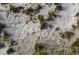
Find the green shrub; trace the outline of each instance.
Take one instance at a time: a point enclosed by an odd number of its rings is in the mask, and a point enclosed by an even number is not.
[[[79,20],[77,20],[77,26],[79,26]]]
[[[36,43],[34,49],[36,50],[34,51],[39,51],[44,49],[44,44],[42,43]]]
[[[66,38],[70,39],[73,34],[74,36],[74,33],[70,31],[67,31],[59,33],[60,37],[65,38]]]
[[[7,41],[8,37],[9,37],[8,32],[4,31],[3,33],[4,37],[4,41]]]
[[[11,5],[10,6],[10,11],[13,11],[14,13],[18,13],[22,7],[18,7]]]
[[[33,8],[29,7],[31,8],[27,8],[27,10],[23,11],[27,14],[25,15],[28,15],[32,16],[33,11],[34,12]]]
[[[79,12],[77,13],[76,13],[75,17],[78,17],[79,16]]]
[[[7,53],[8,54],[14,53],[16,51],[12,48],[8,48]]]
[[[61,5],[62,4],[54,4],[56,5],[55,12],[57,12],[63,9]]]
[[[45,51],[34,51],[33,55],[47,55],[49,54]]]
[[[39,14],[38,19],[40,22],[41,29],[46,29],[48,27],[48,23],[47,25],[45,18],[44,20],[44,15],[40,15]]]
[[[37,4],[35,10],[34,8],[35,12],[36,12],[40,10],[41,8],[42,10],[42,6],[39,4]]]
[[[49,54],[45,51],[45,47],[43,43],[36,43],[34,48],[35,50],[33,54],[36,55],[47,55]]]
[[[70,46],[74,47],[79,47],[79,38],[77,38],[75,42]]]
[[[53,19],[55,16],[56,15],[52,12],[48,12],[48,16],[47,21],[49,21],[53,20]]]
[[[1,23],[0,24],[0,33],[2,30],[3,29],[7,26],[5,24]]]
[[[58,30],[56,31],[60,30],[60,27],[56,27],[55,30]]]

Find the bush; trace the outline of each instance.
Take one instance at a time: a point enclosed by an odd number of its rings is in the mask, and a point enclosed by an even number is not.
[[[79,16],[79,12],[77,13],[76,13],[75,17]]]
[[[33,10],[38,11],[43,8],[42,7],[40,4],[39,4],[37,4],[35,9]]]
[[[62,4],[54,4],[56,5],[55,12],[57,12],[63,9],[61,5]]]
[[[10,10],[14,12],[14,13],[18,13],[20,10],[21,9],[24,7],[16,7],[12,5],[10,5]]]
[[[8,48],[7,53],[8,54],[14,53],[16,51],[12,48]]]
[[[39,14],[38,19],[40,22],[41,29],[46,29],[48,26],[46,22],[45,21],[47,20],[44,19],[44,15],[40,15]]]
[[[79,47],[79,38],[77,38],[75,42],[70,46],[74,47]]]
[[[66,38],[70,39],[73,34],[74,36],[74,33],[70,31],[67,31],[59,33],[60,37],[65,38]]]
[[[33,54],[36,55],[46,55],[49,54],[45,51],[45,47],[43,43],[36,43],[34,48],[35,50]]]
[[[58,30],[56,31],[60,30],[60,27],[56,27],[55,30]]]
[[[39,51],[44,49],[44,44],[42,43],[36,43],[34,49],[36,50],[34,51]]]
[[[79,26],[79,20],[77,20],[77,26]]]
[[[0,33],[2,30],[3,29],[6,27],[5,24],[1,23],[0,24]]]
[[[9,37],[8,32],[4,31],[3,33],[4,37],[4,41],[6,41],[8,38]]]
[[[32,16],[33,11],[34,12],[33,8],[29,7],[31,8],[29,8],[23,12],[27,13],[25,14],[28,15]]]
[[[49,21],[53,20],[54,16],[55,17],[57,16],[52,12],[48,12],[48,16],[47,21]]]
[[[38,15],[38,20],[39,20],[41,24],[45,22],[44,15]]]
[[[33,55],[47,55],[49,54],[45,51],[34,51]]]

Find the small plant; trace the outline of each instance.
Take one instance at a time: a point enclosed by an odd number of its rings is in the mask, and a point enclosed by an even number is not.
[[[14,13],[18,13],[22,7],[16,7],[12,5],[10,5],[10,10],[14,12]]]
[[[70,31],[67,31],[59,33],[60,37],[65,38],[66,38],[70,39],[73,34],[74,36],[74,33]]]
[[[70,46],[72,47],[79,47],[79,38],[77,38],[75,42]]]
[[[38,19],[40,22],[41,29],[46,29],[48,26],[46,22],[45,21],[47,20],[44,19],[44,15],[40,15],[39,14]]]
[[[45,18],[44,20],[44,15],[38,15],[38,19],[42,25],[43,22],[44,24]]]
[[[79,26],[79,20],[77,20],[77,26]]]
[[[7,53],[8,54],[14,53],[16,51],[12,48],[8,48]]]
[[[42,7],[40,4],[39,4],[37,4],[35,9],[33,10],[38,11],[43,8]]]
[[[44,44],[42,43],[36,43],[34,49],[36,50],[34,51],[39,51],[44,49]]]
[[[58,27],[55,29],[56,31],[60,30],[60,27]]]
[[[78,26],[72,25],[72,29],[75,30],[77,27]]]
[[[34,48],[35,50],[33,54],[36,55],[47,55],[48,54],[45,50],[44,44],[42,43],[36,43]]]
[[[4,41],[7,41],[8,37],[9,37],[8,32],[5,31],[4,33],[3,31]]]
[[[0,49],[5,47],[5,44],[0,42]]]
[[[79,16],[79,12],[77,13],[76,13],[75,17],[78,17]]]
[[[24,7],[20,6],[18,6],[17,9],[24,9]]]
[[[55,12],[59,12],[58,11],[62,10],[62,8],[61,4],[54,4],[56,5]]]
[[[49,54],[45,51],[39,51],[41,52],[37,51],[36,53],[36,51],[32,54],[35,55],[47,55]]]
[[[27,10],[23,11],[27,14],[25,15],[28,15],[32,16],[33,11],[34,12],[33,8],[29,7],[31,8],[27,8]]]
[[[0,33],[2,30],[3,29],[7,26],[5,24],[1,23],[0,24]]]
[[[54,5],[61,5],[61,3],[54,3]]]
[[[53,20],[53,19],[56,15],[52,13],[54,12],[48,12],[48,16],[47,21],[49,21]]]

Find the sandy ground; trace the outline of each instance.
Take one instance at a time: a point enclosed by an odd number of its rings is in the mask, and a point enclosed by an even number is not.
[[[2,5],[0,3],[0,21],[4,23],[9,27],[4,30],[6,30],[11,34],[13,35],[9,38],[12,39],[13,39],[18,42],[17,48],[17,52],[13,53],[16,54],[25,54],[30,55],[28,54],[33,54],[34,49],[34,45],[38,39],[38,37],[42,38],[39,40],[44,43],[47,43],[48,47],[48,50],[54,48],[58,48],[58,47],[62,48],[63,46],[66,47],[68,45],[72,45],[70,44],[76,40],[73,39],[76,39],[79,35],[78,30],[79,32],[78,28],[75,32],[75,35],[74,36],[69,43],[65,38],[63,41],[62,37],[61,39],[58,33],[61,31],[71,30],[72,28],[72,24],[76,25],[76,21],[74,16],[79,10],[79,4],[64,4],[66,3],[62,4],[63,10],[60,11],[56,14],[60,15],[60,17],[56,17],[55,20],[56,21],[50,21],[49,23],[53,26],[54,26],[53,28],[49,28],[41,31],[39,27],[40,25],[38,21],[36,22],[38,23],[32,23],[34,22],[30,21],[30,16],[26,15],[26,14],[21,12],[19,13],[14,13],[9,11],[10,7],[9,8],[10,4]],[[40,4],[41,5],[44,7],[40,10],[39,14],[42,14],[46,16],[49,10],[50,11],[53,7],[53,3],[52,5]],[[19,6],[23,6],[24,8],[25,11],[27,8],[27,7],[35,5],[33,4],[14,4],[12,5]],[[6,48],[0,49],[0,54],[6,54],[6,52],[7,46]],[[60,27],[60,30],[59,31],[55,31],[56,26],[57,27]],[[27,20],[28,22],[26,25]],[[33,33],[34,32],[36,33]]]

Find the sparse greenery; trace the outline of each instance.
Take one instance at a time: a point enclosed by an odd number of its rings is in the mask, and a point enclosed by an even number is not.
[[[67,31],[59,33],[60,37],[62,38],[66,38],[70,39],[73,34],[74,36],[74,33],[70,31]]]
[[[7,53],[8,54],[14,53],[16,51],[12,48],[8,48]]]
[[[78,53],[79,50],[78,51],[75,47],[70,47],[65,49],[61,49],[53,50],[51,51],[53,55],[75,55],[79,54],[79,51]]]

